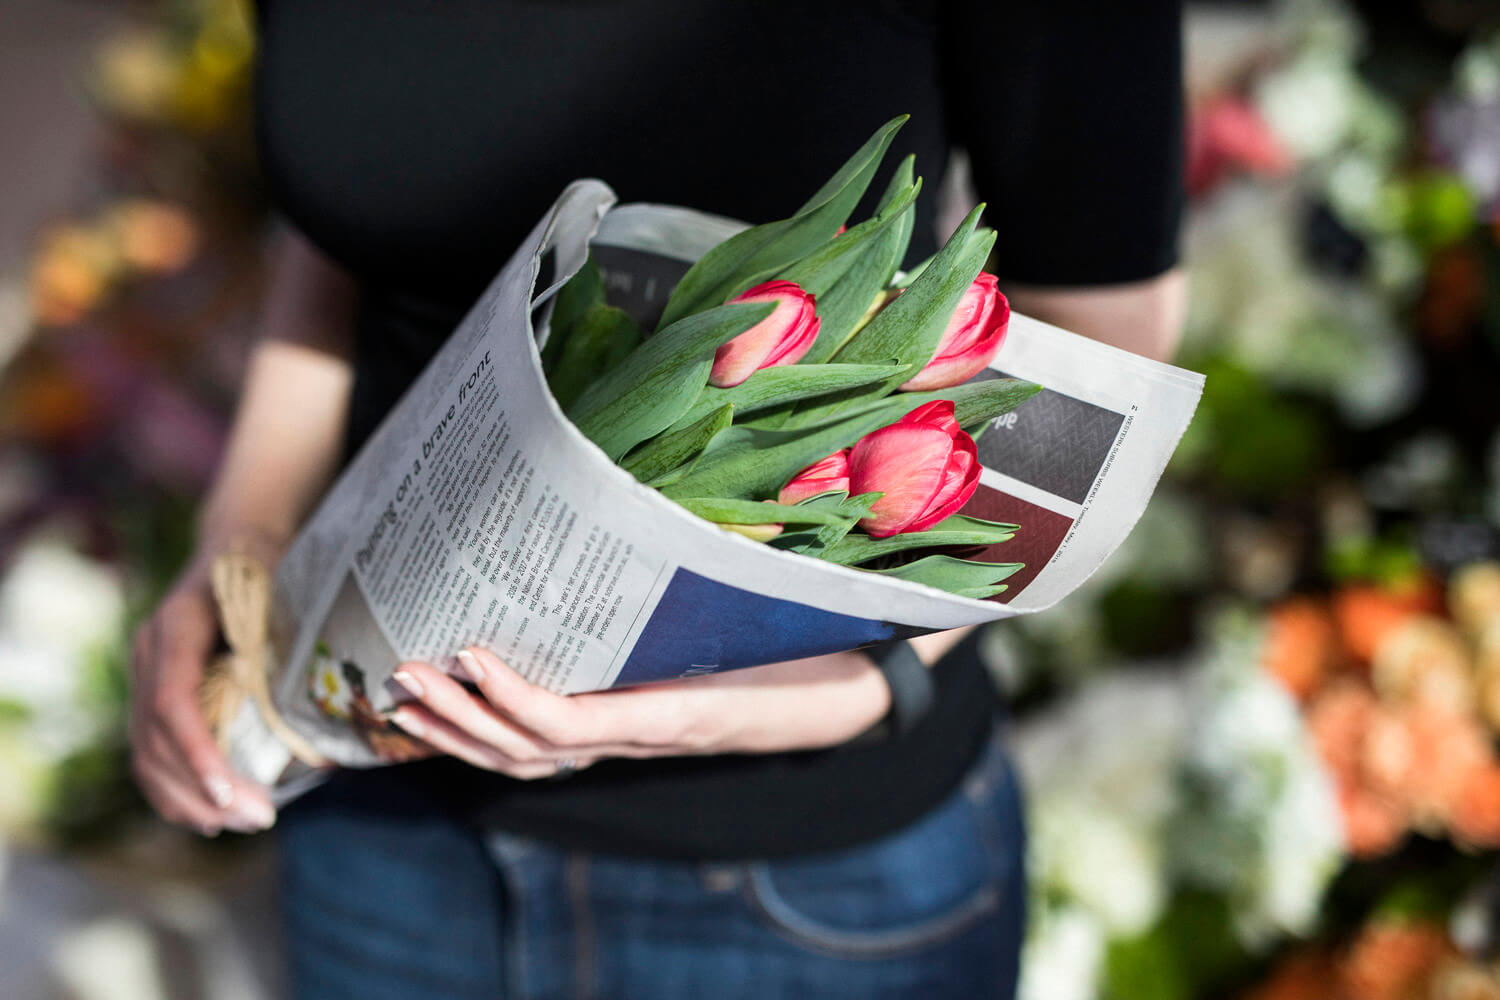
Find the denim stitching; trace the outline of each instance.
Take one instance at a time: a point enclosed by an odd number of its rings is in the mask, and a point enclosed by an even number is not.
[[[574,948],[574,990],[577,1000],[592,1000],[596,995],[596,937],[588,885],[589,855],[574,852],[569,854],[566,861],[565,876],[573,926]]]
[[[1016,875],[1013,852],[1005,850],[1003,833],[987,805],[987,797],[1014,780],[1001,739],[992,736],[983,749],[978,760],[961,784],[990,866],[988,883],[967,899],[943,915],[915,925],[888,931],[839,931],[802,916],[779,895],[765,863],[747,865],[743,893],[753,910],[772,925],[783,937],[837,957],[885,957],[925,947],[959,931],[997,907]]]
[[[529,982],[527,954],[526,913],[528,897],[523,875],[518,866],[514,868],[508,863],[506,853],[513,853],[518,858],[528,853],[525,849],[507,851],[507,845],[515,843],[509,838],[501,839],[497,834],[486,838],[486,844],[511,897],[506,908],[515,919],[505,921],[506,914],[502,913],[502,937],[508,939],[507,958],[503,972],[504,978],[509,981],[516,1000],[526,1000]]]
[[[955,935],[999,907],[1000,897],[993,884],[986,884],[957,906],[940,916],[911,926],[885,931],[840,931],[807,919],[788,905],[776,890],[763,863],[748,866],[745,887],[745,897],[751,908],[782,936],[796,944],[840,958],[886,958],[925,948]]]

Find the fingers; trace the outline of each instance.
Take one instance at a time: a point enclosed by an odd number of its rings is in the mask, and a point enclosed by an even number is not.
[[[438,750],[465,761],[471,765],[525,780],[553,777],[559,774],[565,761],[569,770],[581,769],[594,763],[594,758],[570,757],[537,750],[535,754],[523,760],[513,758],[494,746],[479,739],[458,725],[421,704],[410,704],[402,707],[394,714],[393,721],[404,730]]]
[[[652,746],[664,733],[652,725],[652,699],[616,699],[612,702],[586,696],[572,698],[556,694],[527,681],[491,652],[476,648],[461,651],[457,657],[480,691],[496,710],[555,746],[576,748],[627,745]]]
[[[138,746],[133,753],[132,762],[137,782],[147,799],[160,815],[170,823],[193,828],[208,836],[215,836],[223,825],[218,811],[192,792],[176,773],[178,766],[175,762],[164,758],[161,751]]]
[[[479,744],[490,747],[507,759],[524,762],[541,759],[547,755],[542,743],[532,734],[496,713],[489,705],[473,696],[454,680],[427,664],[414,662],[402,665],[393,676],[394,680],[418,700],[435,716],[444,720]],[[394,719],[400,724],[401,715],[399,710]]]
[[[275,814],[266,789],[235,774],[223,757],[202,716],[197,696],[206,659],[211,651],[215,626],[206,594],[180,592],[170,596],[136,638],[132,698],[132,739],[135,771],[148,798],[164,818],[205,830],[227,828],[248,832],[273,825]]]

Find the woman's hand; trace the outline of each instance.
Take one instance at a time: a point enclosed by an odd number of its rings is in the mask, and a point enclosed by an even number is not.
[[[208,558],[200,558],[189,566],[149,619],[138,630],[134,640],[131,703],[132,764],[139,786],[159,813],[170,822],[190,826],[211,837],[226,828],[245,833],[265,829],[274,823],[275,815],[267,789],[234,773],[221,753],[201,712],[199,694],[206,662],[213,652],[217,636],[217,618],[208,578]]]
[[[268,828],[276,818],[266,789],[233,773],[218,749],[199,708],[199,688],[218,633],[208,574],[212,556],[228,543],[248,548],[268,567],[276,565],[284,545],[338,469],[352,382],[353,321],[357,304],[356,282],[303,237],[287,230],[275,243],[260,340],[253,353],[224,457],[200,516],[200,553],[136,636],[134,647],[131,732],[134,770],[144,793],[165,819],[215,834],[221,827],[245,831]]]
[[[393,677],[415,700],[402,705],[392,717],[397,725],[434,748],[483,768],[526,779],[547,777],[609,757],[639,758],[727,753],[766,753],[832,746],[847,741],[877,722],[890,708],[890,694],[883,677],[870,659],[853,651],[617,691],[560,696],[528,682],[489,651],[474,649],[460,652],[459,661],[483,696],[478,697],[430,664],[404,663]]]

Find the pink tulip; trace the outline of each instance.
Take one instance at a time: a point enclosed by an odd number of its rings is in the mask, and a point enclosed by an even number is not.
[[[1006,297],[998,290],[996,276],[981,272],[965,292],[947,326],[934,356],[922,370],[898,388],[907,391],[923,391],[951,387],[965,382],[988,366],[1000,349],[1007,331],[1010,309]]]
[[[894,423],[864,436],[849,452],[849,494],[883,493],[860,523],[872,538],[924,530],[957,512],[976,491],[980,471],[975,442],[958,426],[952,401],[940,400],[919,406]]]
[[[783,487],[776,501],[783,505],[791,505],[811,497],[830,492],[849,492],[850,484],[848,450],[841,450],[809,466],[798,473]]]
[[[815,312],[816,299],[792,281],[775,280],[758,285],[730,300],[734,302],[775,302],[775,308],[767,318],[718,348],[709,377],[709,384],[723,389],[737,385],[761,368],[794,364],[804,356],[816,340],[820,322]]]

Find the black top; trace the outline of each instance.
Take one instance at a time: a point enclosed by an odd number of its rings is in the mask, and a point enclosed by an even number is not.
[[[759,223],[789,215],[882,122],[904,111],[913,116],[891,147],[886,170],[910,152],[929,184],[919,205],[913,260],[935,249],[934,208],[951,145],[968,149],[974,183],[999,237],[991,267],[1004,279],[1055,285],[1103,284],[1153,277],[1174,265],[1181,203],[1180,11],[1175,3],[1130,4],[1102,16],[1065,3],[1003,5],[975,0],[730,0],[547,2],[539,0],[321,0],[317,3],[261,3],[257,122],[267,180],[279,207],[305,234],[357,277],[361,290],[349,448],[363,441],[569,180],[596,175],[627,201],[675,203]],[[927,722],[901,738],[825,751],[767,756],[603,763],[562,782],[520,783],[444,760],[339,777],[333,784],[373,800],[390,781],[417,783],[445,807],[475,811],[495,825],[576,845],[678,857],[766,856],[835,847],[880,835],[917,818],[951,790],[987,734],[996,699],[970,642],[938,668],[936,705]]]

